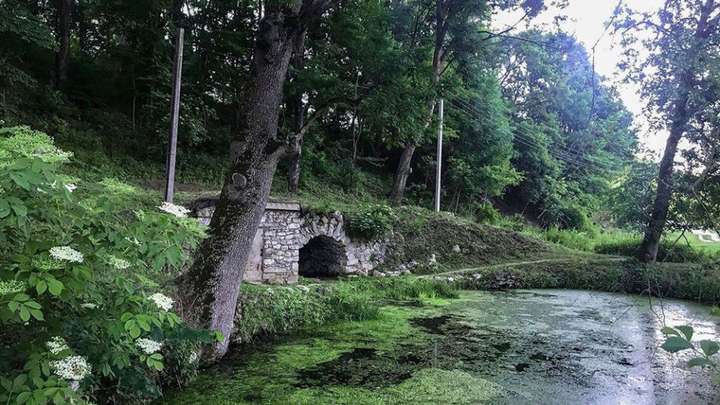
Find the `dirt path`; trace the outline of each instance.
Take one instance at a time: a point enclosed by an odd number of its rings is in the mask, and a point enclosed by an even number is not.
[[[566,257],[562,258],[555,258],[541,259],[529,261],[523,261],[502,263],[489,265],[478,266],[449,271],[418,276],[420,278],[430,278],[440,276],[447,276],[460,274],[471,273],[479,270],[483,270],[530,265],[549,263],[561,263],[576,262],[578,259],[577,257]],[[580,259],[590,262],[616,262],[628,260],[626,259],[628,258],[611,256],[606,258],[599,259]]]

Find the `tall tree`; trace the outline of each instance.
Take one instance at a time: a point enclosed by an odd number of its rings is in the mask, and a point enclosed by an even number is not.
[[[632,128],[632,116],[623,106],[616,92],[594,71],[587,51],[573,36],[562,33],[549,34],[531,30],[506,39],[497,47],[499,70],[504,96],[513,110],[512,122],[517,154],[514,160],[514,167],[523,173],[523,181],[506,195],[505,200],[513,209],[536,219],[544,226],[577,227],[578,211],[596,209],[602,200],[596,197],[608,191],[609,182],[632,156],[637,137]]]
[[[67,73],[70,56],[70,41],[72,13],[74,5],[74,0],[56,0],[56,38],[58,45],[55,57],[55,63],[53,75],[53,86],[56,88],[61,88],[67,80]]]
[[[640,252],[641,259],[650,263],[656,260],[660,241],[665,227],[673,191],[673,174],[676,156],[681,139],[689,133],[700,130],[703,124],[701,113],[710,101],[701,94],[707,87],[705,82],[712,76],[707,64],[719,50],[720,32],[718,28],[720,21],[720,2],[713,0],[694,1],[680,0],[666,0],[662,9],[655,15],[633,13],[625,9],[626,18],[618,23],[617,29],[623,30],[623,40],[626,47],[628,78],[641,83],[642,95],[649,100],[648,109],[653,129],[669,131],[657,178],[657,190]],[[648,38],[642,41],[648,51],[648,55],[641,60],[634,48],[640,38]]]
[[[331,1],[325,0],[303,0],[281,1],[266,2],[255,42],[252,81],[248,96],[248,104],[243,127],[234,138],[230,147],[231,165],[226,177],[218,205],[210,225],[210,237],[203,242],[200,255],[187,275],[189,309],[196,323],[222,333],[224,338],[205,353],[210,360],[222,357],[227,351],[233,326],[240,285],[252,242],[266,205],[278,160],[287,152],[286,142],[278,137],[278,120],[288,68],[298,38],[304,35],[309,25],[324,13]]]
[[[493,38],[496,34],[477,36],[481,33],[488,33],[487,28],[493,7],[503,8],[520,7],[526,11],[523,19],[535,17],[544,7],[543,0],[505,1],[496,3],[483,0],[419,0],[411,3],[412,22],[400,31],[405,34],[403,40],[407,47],[414,50],[429,49],[431,55],[429,76],[426,83],[433,95],[427,100],[426,115],[421,133],[411,134],[404,134],[403,147],[395,173],[390,199],[396,205],[402,203],[407,182],[411,172],[411,164],[415,151],[427,136],[426,132],[431,125],[443,76],[448,70],[449,62],[462,58],[463,54],[475,54],[482,41]],[[400,13],[407,13],[408,6],[400,2],[395,2]]]

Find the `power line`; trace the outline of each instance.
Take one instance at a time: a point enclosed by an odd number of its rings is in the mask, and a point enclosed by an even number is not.
[[[547,148],[543,145],[539,144],[536,140],[526,137],[519,133],[514,133],[514,140],[519,143],[525,146],[537,149],[545,150],[548,154],[557,160],[563,162],[566,166],[578,169],[583,169],[592,168],[605,171],[612,171],[613,169],[609,166],[605,166],[600,162],[586,162],[585,165],[581,164],[578,160],[578,156],[572,156],[556,151]],[[472,119],[472,112],[462,107],[455,105],[456,108],[461,111],[467,116]]]
[[[584,156],[566,149],[559,145],[554,145],[560,151],[554,151],[548,150],[548,152],[559,160],[561,160],[571,164],[578,165],[578,161],[585,161],[588,165],[595,166],[604,170],[611,170],[613,169],[609,164],[591,159],[587,156]],[[451,100],[456,107],[466,112],[468,117],[475,118],[473,115],[482,115],[479,111],[472,106],[456,98]],[[513,134],[519,139],[525,142],[524,144],[530,144],[535,147],[539,148],[543,146],[537,143],[535,139],[528,137],[526,133],[517,132]],[[457,98],[457,94],[450,92],[448,93]]]

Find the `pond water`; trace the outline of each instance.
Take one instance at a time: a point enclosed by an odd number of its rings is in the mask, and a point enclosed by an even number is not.
[[[203,373],[190,387],[167,398],[167,403],[218,404],[255,403],[298,404],[419,404],[423,403],[558,404],[720,404],[720,387],[714,386],[709,371],[699,369],[687,370],[687,356],[668,354],[658,347],[663,343],[662,326],[692,325],[698,339],[718,339],[720,319],[712,317],[708,307],[680,301],[595,292],[562,290],[519,290],[507,292],[463,292],[459,299],[430,301],[420,305],[401,304],[384,307],[380,319],[361,322],[346,322],[324,328],[311,336],[293,338],[283,343],[259,348],[243,355],[233,353],[221,364]]]

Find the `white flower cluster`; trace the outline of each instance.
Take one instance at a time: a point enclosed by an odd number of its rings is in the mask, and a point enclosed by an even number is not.
[[[50,254],[54,259],[67,261],[70,262],[81,263],[85,260],[83,254],[76,250],[68,246],[62,246],[58,247],[54,247],[50,249]]]
[[[69,184],[65,184],[65,188],[66,188],[68,192],[72,193],[73,192],[77,189],[77,185],[70,183]]]
[[[82,308],[89,309],[96,309],[97,307],[97,305],[93,303],[84,303],[80,305]]]
[[[190,211],[187,208],[167,202],[163,202],[162,206],[158,206],[159,209],[180,218],[185,218]]]
[[[159,342],[150,339],[144,338],[140,338],[136,340],[136,345],[146,354],[152,354],[157,352],[161,349],[163,344]]]
[[[125,237],[124,239],[129,242],[137,246],[139,246],[141,245],[140,241],[136,240],[138,239],[134,237],[132,239],[129,237]]]
[[[108,259],[109,264],[119,270],[124,270],[130,267],[131,265],[129,261],[113,256],[109,256]]]
[[[159,308],[165,311],[169,311],[172,308],[174,301],[173,299],[164,295],[160,293],[155,293],[148,298],[156,304]]]
[[[53,355],[57,355],[64,351],[69,350],[69,347],[66,342],[62,337],[56,336],[49,340],[46,344],[49,350]]]
[[[73,156],[73,152],[66,152],[56,147],[47,145],[43,145],[35,149],[32,154],[33,157],[37,157],[46,162],[61,162],[69,160]]]
[[[16,280],[10,280],[8,281],[0,281],[0,296],[12,294],[19,293],[25,290],[25,286],[24,282]]]
[[[194,364],[199,361],[200,356],[198,351],[193,351],[188,358],[188,363],[190,364]]]
[[[61,378],[73,381],[79,381],[83,379],[91,373],[91,366],[83,356],[69,356],[64,359],[50,362],[50,365],[56,375]]]

